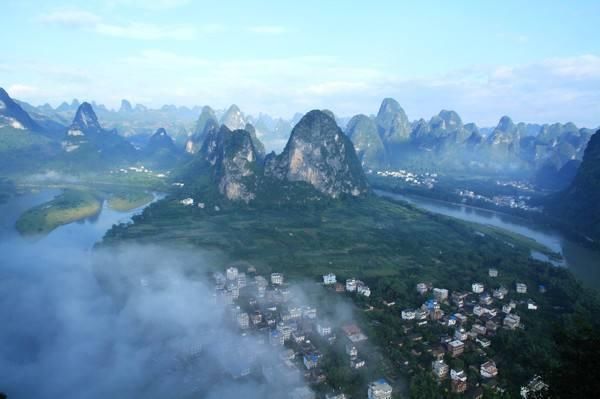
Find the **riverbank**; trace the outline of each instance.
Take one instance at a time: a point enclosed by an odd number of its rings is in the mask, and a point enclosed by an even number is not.
[[[154,195],[150,193],[142,191],[132,191],[126,192],[116,193],[110,196],[108,200],[108,205],[111,209],[122,212],[126,212],[140,207],[148,204],[154,199]]]
[[[530,239],[545,247],[550,249],[550,253],[558,253],[562,256],[562,260],[554,256],[549,256],[548,250],[539,252],[539,248],[530,245],[530,248],[539,253],[532,252],[532,256],[569,269],[577,279],[585,286],[600,291],[600,251],[594,250],[565,234],[561,230],[540,224],[515,216],[481,208],[413,195],[405,195],[382,190],[375,190],[376,194],[407,202],[416,208],[462,220],[498,229]],[[548,258],[538,257],[540,252]]]

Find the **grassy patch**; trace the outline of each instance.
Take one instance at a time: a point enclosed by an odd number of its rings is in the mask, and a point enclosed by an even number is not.
[[[108,200],[108,205],[113,209],[121,212],[125,212],[142,206],[147,204],[153,200],[154,196],[150,193],[142,191],[130,191],[126,192],[122,192],[113,194]]]
[[[46,234],[58,227],[72,222],[96,215],[101,209],[102,201],[95,195],[91,192],[87,191],[73,190],[67,190],[50,201],[30,209],[23,213],[16,222],[16,227],[20,234],[25,235]]]

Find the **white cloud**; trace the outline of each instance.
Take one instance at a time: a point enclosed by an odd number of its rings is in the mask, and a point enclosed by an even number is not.
[[[282,34],[287,32],[286,28],[282,26],[272,25],[260,25],[258,26],[252,26],[248,28],[248,31],[259,34],[276,35]]]
[[[370,84],[362,82],[346,81],[328,81],[315,84],[311,84],[302,91],[303,93],[312,95],[327,96],[359,92],[367,90],[371,87]]]
[[[455,109],[465,122],[475,122],[481,126],[494,126],[502,115],[510,115],[515,121],[536,122],[561,122],[572,121],[581,126],[595,127],[600,124],[600,55],[590,55],[542,60],[534,63],[517,65],[477,65],[439,75],[406,76],[396,73],[393,66],[372,64],[367,60],[348,60],[330,56],[314,55],[274,58],[218,58],[191,50],[186,54],[157,48],[139,52],[123,59],[111,60],[112,70],[101,67],[85,71],[93,77],[74,81],[67,77],[74,70],[65,66],[31,66],[31,60],[12,61],[7,65],[25,75],[5,74],[6,83],[26,83],[41,89],[27,96],[27,100],[38,99],[40,103],[78,97],[115,104],[126,95],[146,101],[149,106],[160,106],[167,103],[191,105],[209,104],[220,109],[234,102],[250,113],[266,112],[274,115],[289,116],[315,108],[329,108],[338,115],[368,114],[376,112],[382,97],[395,97],[405,109],[410,119],[429,118],[441,109]]]
[[[181,26],[179,27],[164,27],[142,23],[130,23],[126,25],[117,25],[100,23],[95,26],[95,32],[104,35],[131,39],[148,40],[159,40],[163,39],[178,40],[192,40],[196,35],[196,30],[192,27]]]
[[[44,15],[39,16],[38,20],[44,23],[56,25],[74,29],[81,29],[107,36],[131,39],[144,40],[193,40],[197,35],[197,31],[196,27],[183,25],[179,26],[166,26],[135,22],[121,23],[107,22],[100,16],[86,11],[78,10],[60,10]]]
[[[109,0],[108,4],[114,7],[123,6],[127,6],[144,9],[155,10],[159,10],[177,8],[189,4],[192,0]]]
[[[34,86],[23,84],[11,84],[7,89],[11,96],[18,97],[28,97],[37,94],[38,90],[38,88]]]
[[[60,10],[39,16],[38,20],[44,23],[53,24],[70,27],[85,28],[85,27],[94,26],[100,22],[101,18],[95,14],[86,11],[78,10]]]

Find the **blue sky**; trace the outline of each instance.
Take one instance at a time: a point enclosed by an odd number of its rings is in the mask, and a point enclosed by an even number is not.
[[[0,26],[5,48],[0,55],[0,84],[13,96],[36,104],[48,102],[54,105],[75,97],[117,106],[122,97],[154,107],[167,103],[182,105],[211,105],[219,109],[236,102],[247,113],[265,112],[285,117],[314,108],[331,108],[336,114],[375,113],[383,97],[394,97],[403,105],[410,119],[428,118],[442,109],[455,109],[465,120],[493,126],[504,113],[519,121],[541,122],[572,121],[585,126],[600,126],[600,1],[422,1],[418,2],[388,1],[217,1],[168,0],[44,1],[22,0],[3,3]]]

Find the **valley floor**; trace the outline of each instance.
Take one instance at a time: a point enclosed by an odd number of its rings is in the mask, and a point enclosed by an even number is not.
[[[556,329],[561,324],[577,330],[570,320],[584,309],[586,319],[599,312],[597,300],[578,285],[569,272],[531,258],[532,241],[502,231],[420,211],[408,204],[375,197],[335,202],[327,206],[266,208],[241,207],[220,203],[201,202],[203,207],[183,205],[177,198],[169,198],[151,205],[131,224],[114,226],[104,238],[102,246],[137,243],[196,247],[216,251],[223,255],[222,263],[214,266],[221,269],[233,262],[243,262],[255,268],[258,273],[283,272],[291,281],[316,280],[322,275],[333,271],[341,281],[350,278],[359,278],[371,287],[371,297],[353,296],[357,306],[375,309],[363,320],[362,327],[385,354],[389,376],[398,373],[421,376],[414,381],[422,381],[422,371],[431,369],[431,352],[439,340],[439,334],[451,334],[453,330],[446,327],[416,327],[407,333],[400,309],[419,307],[422,300],[415,293],[416,283],[423,282],[455,292],[468,290],[474,282],[481,282],[488,288],[513,287],[518,281],[532,287],[526,299],[534,301],[541,310],[521,315],[525,328],[516,334],[502,333],[491,337],[492,345],[485,349],[475,349],[463,359],[462,368],[477,368],[486,359],[494,359],[500,371],[495,383],[514,394],[536,374],[553,375],[558,367],[578,367],[568,359],[563,359],[561,343],[554,340],[563,327]],[[496,268],[501,276],[492,280],[488,275],[488,268]],[[410,341],[408,334],[420,334],[423,341]],[[540,350],[552,354],[540,356]],[[537,290],[538,285],[544,287],[543,293]],[[555,381],[559,388],[565,382]],[[384,305],[394,301],[395,307]],[[450,389],[446,384],[439,389]]]

